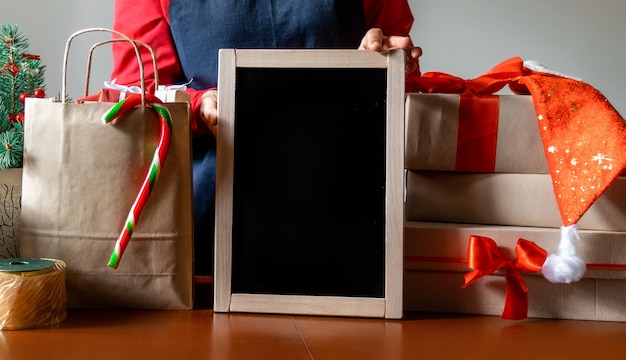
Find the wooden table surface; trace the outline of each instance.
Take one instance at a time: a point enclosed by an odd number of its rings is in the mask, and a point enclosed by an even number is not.
[[[0,332],[0,360],[105,359],[131,360],[146,359],[357,359],[623,359],[626,355],[626,323],[596,322],[532,319],[520,321],[507,321],[491,316],[470,316],[408,313],[403,320],[391,320],[250,314],[217,314],[209,309],[188,311],[134,311],[70,310],[66,321],[51,328]]]
[[[69,310],[67,319],[60,324],[49,328],[13,331],[0,331],[0,360],[151,360],[258,359],[285,360],[312,359],[362,360],[375,359],[461,359],[465,360],[514,359],[536,360],[617,359],[626,358],[626,323],[536,319],[509,321],[492,316],[475,316],[448,314],[406,313],[402,320],[256,314],[238,314],[214,313],[210,301],[196,302],[196,310],[184,311],[106,310]],[[196,288],[196,297],[200,299],[212,299],[210,284]]]

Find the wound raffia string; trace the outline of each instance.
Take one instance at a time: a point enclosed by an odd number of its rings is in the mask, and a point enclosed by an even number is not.
[[[65,284],[66,264],[61,260],[37,258],[12,258],[10,259],[0,259],[0,331],[39,328],[57,324],[65,320],[67,315],[66,306],[67,301]]]
[[[162,101],[150,94],[146,94],[145,105],[156,111],[159,116],[160,133],[158,143],[147,174],[126,219],[124,226],[117,240],[108,265],[113,268],[117,268],[125,250],[131,238],[140,216],[158,178],[167,154],[171,140],[172,132],[172,127],[171,116],[167,108],[162,105]],[[115,105],[102,118],[104,123],[108,124],[128,111],[142,105],[142,94],[133,94]]]

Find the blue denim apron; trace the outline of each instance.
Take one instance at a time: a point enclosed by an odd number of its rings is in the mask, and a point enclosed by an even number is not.
[[[220,48],[357,48],[366,30],[363,9],[362,0],[171,0],[169,11],[172,36],[184,75],[193,89],[205,89],[217,86],[218,52]],[[195,274],[212,274],[213,254],[215,174],[215,139],[211,134],[193,139],[194,224]]]

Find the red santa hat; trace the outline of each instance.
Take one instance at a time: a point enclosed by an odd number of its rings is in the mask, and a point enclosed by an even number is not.
[[[586,270],[585,262],[576,255],[575,241],[578,241],[577,222],[594,202],[606,189],[626,166],[626,123],[617,111],[599,91],[583,81],[551,71],[534,62],[526,61],[518,84],[524,85],[533,97],[542,139],[557,202],[562,220],[561,237],[557,253],[549,255],[542,268],[542,273],[549,281],[559,283],[568,283],[580,280]]]

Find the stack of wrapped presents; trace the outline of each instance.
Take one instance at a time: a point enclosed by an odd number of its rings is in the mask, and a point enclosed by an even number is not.
[[[598,93],[585,91],[582,97],[575,96],[559,82],[549,82],[561,75],[547,74],[548,82],[526,82],[536,90],[526,95],[490,94],[495,88],[487,86],[481,94],[471,82],[448,77],[444,82],[457,83],[457,91],[439,93],[436,85],[424,92],[407,93],[406,114],[405,164],[406,184],[404,246],[404,308],[408,311],[442,312],[495,315],[516,320],[527,317],[614,321],[626,321],[626,177],[618,176],[623,170],[622,162],[612,152],[622,152],[626,139],[623,121],[608,102]],[[560,282],[549,281],[541,268],[546,257],[566,251],[584,263],[580,276]],[[530,242],[540,263],[533,266],[520,265],[529,255],[522,248]],[[562,239],[565,224],[577,227],[569,246]],[[561,203],[586,203],[573,215],[567,213]],[[596,184],[595,171],[609,173],[605,186]],[[477,271],[473,264],[487,259],[497,264]],[[566,114],[551,102],[557,96],[566,109]],[[503,79],[519,78],[516,74],[505,73]],[[601,133],[607,128],[615,141]],[[555,129],[550,140],[543,132]],[[569,84],[576,88],[582,85],[573,79]],[[518,315],[511,317],[511,308],[517,308]],[[601,114],[611,111],[607,121]],[[560,176],[567,172],[567,184]],[[475,240],[482,240],[485,245],[476,245]],[[602,107],[587,104],[598,101]]]

